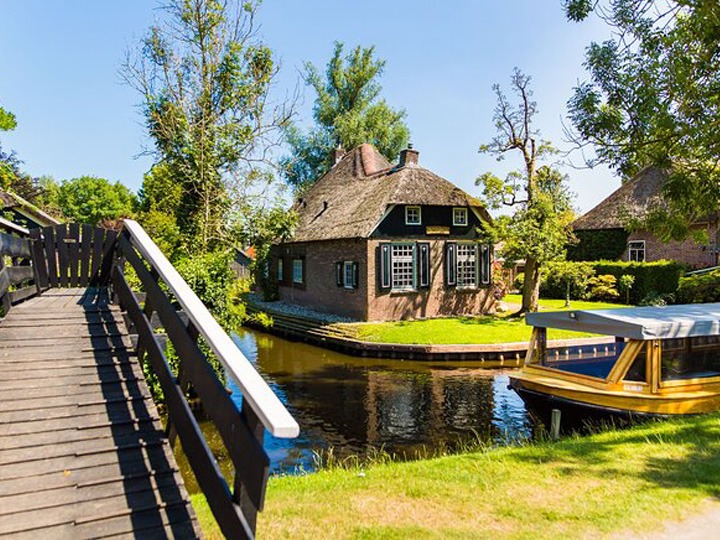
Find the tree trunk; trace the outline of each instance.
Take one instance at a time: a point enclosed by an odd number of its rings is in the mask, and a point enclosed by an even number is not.
[[[523,291],[522,306],[519,313],[534,312],[538,310],[540,278],[540,266],[535,258],[530,257],[526,259],[523,287]]]

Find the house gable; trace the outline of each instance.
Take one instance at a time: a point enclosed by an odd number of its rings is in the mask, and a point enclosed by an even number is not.
[[[379,224],[371,234],[371,238],[410,237],[446,237],[470,239],[477,239],[479,230],[485,227],[473,210],[465,206],[459,207],[431,205],[420,205],[421,211],[421,223],[417,225],[410,225],[406,223],[406,205],[395,205]],[[458,226],[453,224],[453,208],[465,208],[467,212],[467,226]]]

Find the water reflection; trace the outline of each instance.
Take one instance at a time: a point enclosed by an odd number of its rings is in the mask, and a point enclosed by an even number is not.
[[[298,468],[313,469],[313,451],[332,449],[338,457],[367,452],[369,448],[382,449],[399,456],[413,457],[417,452],[432,453],[481,439],[500,443],[530,435],[531,424],[522,402],[507,386],[507,374],[494,370],[478,369],[476,363],[435,363],[355,358],[331,351],[253,331],[242,329],[234,338],[243,352],[256,367],[300,424],[301,436],[295,440],[285,440],[267,436],[265,444],[271,459],[273,472],[291,472]]]

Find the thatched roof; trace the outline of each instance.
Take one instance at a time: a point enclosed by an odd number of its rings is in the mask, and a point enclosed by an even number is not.
[[[349,238],[367,238],[379,223],[390,205],[409,205],[464,206],[474,207],[486,221],[491,219],[480,201],[469,195],[449,181],[414,163],[409,163],[403,166],[394,166],[370,144],[363,144],[348,153],[324,175],[295,203],[293,208],[299,213],[299,222],[291,241],[297,242]]]
[[[12,192],[0,190],[0,209],[12,209],[33,222],[42,227],[60,224],[60,222],[20,196]]]
[[[596,206],[575,221],[572,225],[575,230],[612,229],[625,228],[630,218],[642,219],[652,207],[662,203],[662,187],[667,179],[667,171],[654,167],[647,167],[638,173]]]

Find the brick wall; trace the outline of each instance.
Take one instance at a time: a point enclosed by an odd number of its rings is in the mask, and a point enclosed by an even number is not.
[[[452,315],[485,313],[493,302],[488,289],[466,290],[445,287],[443,266],[444,262],[444,241],[431,241],[431,288],[410,292],[395,293],[379,289],[376,264],[376,251],[381,241],[356,239],[315,242],[282,245],[277,248],[285,259],[285,283],[279,286],[280,300],[309,307],[322,311],[364,320],[398,320]],[[359,263],[358,289],[347,289],[336,285],[335,263],[340,261],[354,261]],[[291,261],[293,257],[305,257],[305,281],[302,285],[292,284]]]
[[[365,320],[367,313],[367,277],[366,240],[356,239],[354,240],[339,240],[281,245],[277,248],[285,259],[285,284],[279,287],[280,300],[309,307],[317,310]],[[359,285],[357,289],[347,289],[336,285],[335,263],[341,261],[354,261],[359,263]],[[292,283],[291,259],[296,256],[303,256],[305,261],[304,283],[300,285]]]
[[[641,240],[645,241],[645,261],[655,261],[664,259],[673,260],[685,263],[694,268],[701,268],[717,265],[716,244],[718,228],[716,224],[697,226],[707,231],[709,243],[698,244],[691,238],[680,241],[663,242],[647,231],[640,231],[631,233],[628,238],[628,242]],[[622,260],[628,260],[628,252],[627,247],[623,254]]]
[[[444,262],[444,241],[436,240],[430,241],[431,245],[430,271],[431,285],[429,289],[410,292],[395,293],[379,289],[376,267],[376,250],[381,242],[377,240],[370,240],[367,245],[369,266],[368,286],[368,320],[397,320],[448,315],[475,314],[485,313],[493,302],[488,289],[466,290],[445,287],[443,266]]]

